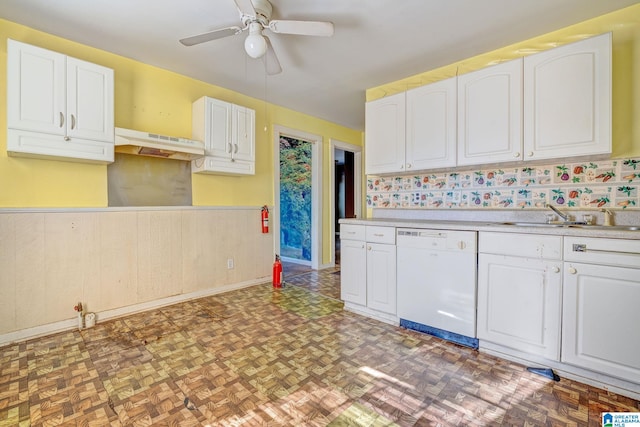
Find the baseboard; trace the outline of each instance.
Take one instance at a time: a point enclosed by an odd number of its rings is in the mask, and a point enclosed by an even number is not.
[[[186,301],[205,297],[247,287],[269,282],[272,277],[263,277],[256,279],[207,289],[173,296],[120,308],[96,312],[96,323],[128,315],[146,311]],[[11,332],[4,334],[0,334],[0,346],[6,345],[73,329],[78,327],[78,321],[75,315],[73,318],[65,320]]]

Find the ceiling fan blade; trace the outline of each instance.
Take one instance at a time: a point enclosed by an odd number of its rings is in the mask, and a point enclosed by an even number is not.
[[[237,26],[230,27],[216,30],[185,38],[179,40],[183,45],[187,46],[191,46],[202,43],[234,35],[240,33],[243,29]]]
[[[273,20],[269,22],[269,29],[275,33],[303,35],[318,36],[326,36],[324,37],[332,36],[334,32],[334,26],[332,22],[309,21],[281,20]]]
[[[281,73],[282,69],[278,59],[271,43],[268,37],[264,36],[267,45],[267,49],[266,53],[263,57],[264,62],[267,75],[273,75]]]
[[[251,17],[255,17],[256,16],[256,12],[251,0],[234,0],[238,9],[242,15],[246,15]]]

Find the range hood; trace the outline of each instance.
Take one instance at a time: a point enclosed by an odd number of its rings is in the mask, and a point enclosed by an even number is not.
[[[162,135],[115,127],[115,152],[129,154],[188,161],[203,157],[205,153],[204,146],[202,142],[181,138]]]

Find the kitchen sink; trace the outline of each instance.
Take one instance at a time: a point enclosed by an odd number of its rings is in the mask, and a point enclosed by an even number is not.
[[[568,227],[573,228],[588,229],[601,230],[624,231],[640,231],[640,226],[636,225],[613,225],[609,226],[601,225],[568,225]]]
[[[503,225],[521,227],[542,227],[546,228],[551,227],[561,227],[566,226],[562,223],[557,223],[535,222],[502,222],[500,223],[496,223],[499,225]]]
[[[495,225],[502,225],[520,227],[530,227],[553,228],[562,227],[584,229],[620,231],[640,231],[640,225],[613,225],[609,226],[603,225],[594,225],[566,222],[553,222],[549,223],[545,222],[500,222]]]

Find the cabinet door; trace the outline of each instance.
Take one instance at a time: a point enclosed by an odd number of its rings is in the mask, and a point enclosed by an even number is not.
[[[365,126],[365,152],[366,174],[379,174],[405,171],[405,92],[397,94],[373,101],[367,103],[365,107],[366,111]]]
[[[367,243],[367,248],[366,255],[367,261],[366,266],[367,298],[367,307],[390,314],[396,314],[396,246],[394,245],[371,243]]]
[[[366,278],[367,270],[366,245],[364,241],[360,241],[344,239],[341,242],[341,299],[347,302],[351,302],[365,306],[367,302],[367,293]]]
[[[543,159],[560,157],[611,153],[611,33],[602,35],[529,56],[524,59],[524,129],[525,159]]]
[[[205,116],[204,121],[205,133],[205,151],[207,156],[230,158],[233,149],[232,136],[232,104],[212,98],[205,98]]]
[[[520,160],[522,156],[521,152],[522,140],[522,60],[518,59],[462,75],[458,77],[458,165],[468,165]]]
[[[66,57],[61,54],[8,39],[8,74],[7,97],[8,102],[7,127],[11,129],[16,129],[60,135],[65,135],[66,109],[66,98],[65,79]]]
[[[457,103],[456,94],[457,82],[456,78],[451,78],[439,82],[407,91],[406,96],[406,171],[452,166],[456,166],[456,121]]]
[[[562,361],[574,365],[615,376],[628,381],[640,383],[640,335],[637,330],[640,323],[640,311],[637,306],[640,299],[640,273],[638,269],[574,263],[565,263],[563,298],[562,349]]]
[[[562,278],[560,262],[547,261],[538,259],[523,258],[499,255],[479,254],[478,265],[478,322],[477,326],[478,338],[501,345],[554,360],[559,360],[560,350],[561,282]]]
[[[71,137],[109,142],[114,143],[114,81],[113,70],[94,64],[68,57],[67,62],[67,135]]]
[[[232,120],[233,127],[232,132],[232,141],[233,143],[231,157],[235,160],[255,162],[255,111],[249,108],[233,105],[232,112],[233,115]]]

